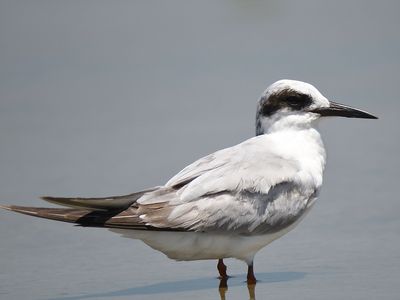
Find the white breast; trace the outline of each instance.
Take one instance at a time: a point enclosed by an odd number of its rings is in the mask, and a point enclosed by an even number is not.
[[[284,158],[296,161],[300,166],[300,171],[296,179],[299,182],[305,185],[318,189],[322,186],[323,173],[326,161],[326,153],[319,132],[313,128],[306,128],[308,129],[294,130],[283,130],[275,132],[269,134],[269,136],[274,142],[270,144],[275,147],[274,151],[280,154]]]

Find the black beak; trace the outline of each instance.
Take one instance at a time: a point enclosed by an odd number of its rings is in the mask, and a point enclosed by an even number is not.
[[[350,118],[357,118],[374,119],[378,119],[377,117],[368,113],[364,111],[331,101],[329,107],[323,108],[318,108],[311,111],[312,112],[320,114],[322,116],[338,116]]]

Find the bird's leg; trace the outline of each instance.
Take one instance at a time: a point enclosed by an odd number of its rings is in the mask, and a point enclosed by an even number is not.
[[[223,259],[219,259],[218,261],[217,268],[219,272],[220,276],[219,279],[220,277],[219,291],[220,289],[221,299],[223,299],[224,299],[227,288],[227,282],[228,278],[227,271],[226,273],[227,268],[223,261]],[[222,294],[223,294],[223,298],[222,298]]]
[[[228,278],[227,271],[226,273],[227,269],[227,268],[223,261],[223,259],[219,259],[218,261],[217,268],[219,272],[221,280],[222,279],[226,279]]]
[[[252,263],[248,265],[247,280],[247,284],[250,285],[255,285],[257,281],[254,275],[253,262],[250,262]]]

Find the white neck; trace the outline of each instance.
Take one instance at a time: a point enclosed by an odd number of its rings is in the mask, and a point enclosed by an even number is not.
[[[280,112],[280,113],[268,118],[267,117],[257,118],[257,135],[265,134],[265,136],[274,141],[277,150],[280,155],[287,159],[297,161],[301,167],[302,173],[300,180],[304,181],[303,184],[318,188],[322,185],[322,177],[326,159],[326,155],[323,143],[317,130],[313,128],[314,121],[318,119],[318,115],[311,113],[303,113],[293,114]]]
[[[295,114],[287,112],[280,112],[275,114],[270,117],[257,116],[256,125],[256,135],[260,135],[274,132],[284,130],[302,130],[311,128],[313,121],[318,120],[318,115],[311,113],[299,113]]]

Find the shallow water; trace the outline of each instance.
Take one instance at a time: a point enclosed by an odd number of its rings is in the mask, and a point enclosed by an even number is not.
[[[261,92],[270,83],[283,77],[312,82],[330,99],[364,109],[379,116],[379,120],[328,119],[319,125],[329,155],[323,189],[317,204],[297,228],[258,253],[255,259],[255,271],[259,281],[254,290],[254,298],[287,299],[293,297],[304,299],[398,299],[400,271],[400,204],[397,193],[400,148],[399,133],[400,126],[398,93],[400,62],[399,4],[395,1],[330,1],[245,1],[195,1],[123,2],[103,3],[91,1],[59,3],[0,1],[0,202],[33,206],[48,205],[35,198],[43,194],[65,196],[96,196],[122,194],[161,184],[191,161],[218,149],[235,144],[253,135],[255,104]],[[253,298],[245,282],[245,263],[227,259],[228,271],[235,276],[228,280],[228,291],[220,290],[215,261],[175,262],[137,240],[125,239],[106,230],[78,227],[0,211],[0,299],[7,299],[237,299]]]

